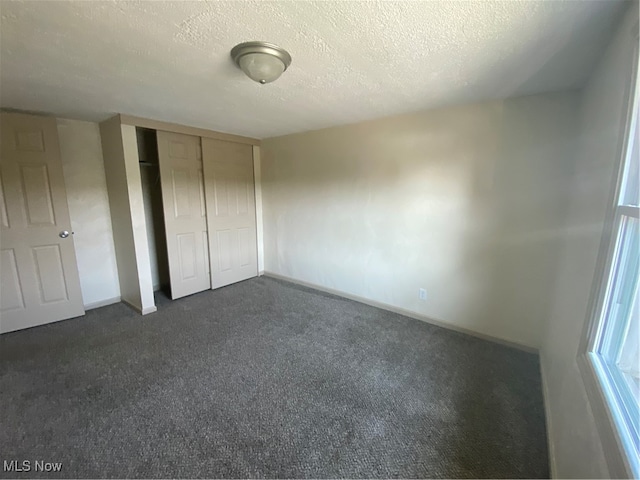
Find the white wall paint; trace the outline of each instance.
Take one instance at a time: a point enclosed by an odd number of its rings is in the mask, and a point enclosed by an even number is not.
[[[405,309],[456,327],[528,346],[539,347],[552,291],[564,199],[563,187],[571,169],[575,145],[577,93],[564,93],[529,97],[414,114],[265,140],[262,145],[262,173],[265,271]],[[426,287],[428,300],[422,303],[418,298],[418,288]]]
[[[87,309],[115,302],[120,300],[120,292],[105,176],[99,128],[96,123],[64,119],[57,119],[57,125],[63,169],[77,261],[84,305]]]
[[[587,309],[612,181],[613,171],[623,134],[623,121],[628,87],[633,61],[633,47],[637,42],[631,33],[638,20],[638,9],[636,3],[627,13],[623,23],[581,96],[581,151],[567,188],[570,198],[561,254],[559,258],[555,294],[541,350],[542,368],[546,386],[552,457],[556,475],[561,478],[606,478],[610,475],[594,416],[576,360],[583,328],[588,314]]]

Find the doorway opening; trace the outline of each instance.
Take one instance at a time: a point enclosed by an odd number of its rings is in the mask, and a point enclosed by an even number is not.
[[[157,136],[157,132],[151,129],[136,127],[138,151],[147,236],[154,292],[162,291],[167,297],[171,299],[168,255],[167,247],[159,163]]]

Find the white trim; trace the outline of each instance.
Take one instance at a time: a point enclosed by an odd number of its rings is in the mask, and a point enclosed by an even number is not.
[[[634,122],[638,121],[634,107],[640,92],[640,81],[638,77],[638,44],[633,47],[632,63],[625,94],[625,106],[619,126],[620,141],[614,160],[614,169],[606,215],[603,227],[582,336],[576,358],[588,399],[598,430],[610,477],[615,478],[634,478],[634,473],[612,409],[590,354],[598,339],[603,313],[603,308],[607,301],[608,289],[616,249],[618,245],[618,227],[621,213],[637,216],[638,208],[619,205],[621,188],[630,151]]]
[[[89,303],[84,305],[85,311],[90,310],[102,307],[121,302],[121,298],[122,297],[119,296],[115,297],[98,301]]]
[[[115,116],[120,124],[146,128],[201,137],[210,138],[238,143],[253,145],[260,145],[260,140],[253,138],[227,133],[214,131],[197,127],[188,126],[167,122],[139,117],[122,113]]]
[[[456,326],[446,322],[428,317],[409,310],[348,293],[301,280],[267,271],[263,271],[263,275],[265,276],[314,289],[388,311],[419,320],[429,324],[475,337],[527,352],[538,354],[539,352],[538,348],[528,345],[503,339],[464,328]]]
[[[623,130],[620,135],[622,139],[617,149],[607,206],[594,272],[585,322],[582,335],[577,353],[577,357],[584,355],[594,346],[605,298],[605,290],[608,284],[616,241],[614,231],[619,218],[616,212],[619,208],[620,193],[628,151],[631,126],[634,114],[633,110],[635,98],[638,94],[637,90],[640,84],[637,79],[638,71],[638,46],[633,47],[633,63],[625,93],[625,105],[619,128]]]
[[[622,205],[617,207],[617,214],[620,215],[637,218],[640,218],[640,207],[636,206],[624,205]]]
[[[142,315],[146,315],[157,311],[157,307],[155,305],[153,306],[147,307],[143,309],[142,308],[131,303],[125,299],[122,299],[121,302],[125,304],[134,310]]]
[[[256,223],[257,260],[258,268],[259,271],[264,271],[264,244],[263,233],[264,229],[263,224],[263,211],[262,188],[262,178],[261,155],[260,147],[254,145],[253,149],[254,183],[255,197]]]
[[[606,459],[610,478],[633,478],[632,470],[623,445],[619,430],[616,425],[613,415],[603,391],[601,383],[595,371],[595,367],[586,353],[578,357],[578,364],[594,419],[599,428],[601,445]]]
[[[157,308],[154,304],[154,306],[144,308],[140,313],[143,315],[145,315],[157,312]]]
[[[545,411],[546,426],[547,438],[548,458],[550,470],[550,478],[558,478],[555,453],[553,428],[549,396],[547,379],[544,366],[544,363],[541,352],[539,361],[540,363],[540,369],[542,388],[544,409]]]

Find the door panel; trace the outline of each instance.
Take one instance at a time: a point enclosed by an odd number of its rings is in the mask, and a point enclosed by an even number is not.
[[[216,288],[257,276],[257,244],[253,166],[253,151],[252,146],[206,138],[202,138],[206,204],[208,215],[209,244],[212,288]]]
[[[32,249],[33,258],[37,270],[40,290],[40,299],[42,304],[48,304],[68,300],[64,277],[64,273],[60,249],[56,243],[52,245],[40,246]]]
[[[228,196],[227,183],[224,179],[214,178],[213,180],[214,190],[215,194],[213,200],[215,204],[215,212],[218,217],[227,216],[229,208],[228,209],[229,203]]]
[[[9,227],[8,215],[6,205],[6,200],[5,196],[4,191],[1,172],[0,173],[0,219],[2,227]]]
[[[206,270],[207,275],[210,277],[210,267],[209,248],[208,231],[204,231],[202,232],[203,236],[203,248],[205,260]]]
[[[0,253],[0,275],[2,291],[0,297],[0,333],[11,331],[78,316],[84,313],[73,240],[71,235],[61,239],[59,232],[71,229],[61,164],[55,119],[28,115],[1,113],[2,139],[0,165],[0,242],[2,246]]]
[[[237,230],[238,234],[239,262],[240,267],[244,267],[250,264],[251,260],[250,232],[248,228],[240,228]]]
[[[171,172],[174,203],[174,217],[177,219],[182,218],[187,219],[191,218],[192,213],[191,210],[189,190],[190,179],[189,170],[185,168],[175,168],[171,167]]]
[[[200,138],[181,134],[158,131],[157,136],[166,235],[168,255],[171,297],[175,299],[211,288],[206,251],[206,209],[202,199],[204,188],[203,184],[202,161],[200,154]]]
[[[177,235],[178,241],[178,247],[180,259],[181,273],[181,280],[186,281],[195,278],[197,274],[197,263],[195,241],[195,232],[194,232]]]
[[[19,280],[17,263],[14,249],[4,249],[0,251],[0,265],[2,265],[1,278],[1,298],[0,300],[3,310],[7,312],[18,309],[24,309],[24,302],[21,285]]]
[[[45,144],[42,132],[37,127],[33,129],[28,126],[26,127],[19,127],[15,129],[16,149],[22,151],[26,151],[45,152]]]
[[[237,204],[236,202],[237,207],[236,214],[239,215],[247,215],[248,213],[250,200],[249,199],[250,196],[248,183],[243,183],[242,179],[238,178],[236,183],[237,187]],[[254,190],[253,185],[251,185],[251,190]]]
[[[24,195],[24,200],[25,208],[27,213],[28,225],[32,226],[39,225],[54,225],[55,223],[50,187],[49,186],[50,182],[46,164],[38,165],[24,165],[20,167],[21,177]]]
[[[232,265],[231,236],[232,231],[228,230],[217,231],[217,251],[216,251],[218,259],[218,271],[223,272],[231,271]]]
[[[201,218],[205,218],[205,223],[206,221],[206,205],[205,201],[204,182],[203,171],[199,169],[198,175],[199,189],[200,197],[199,195],[200,201]]]

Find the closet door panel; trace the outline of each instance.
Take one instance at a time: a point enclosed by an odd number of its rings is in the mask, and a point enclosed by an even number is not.
[[[203,200],[204,189],[202,163],[200,152],[200,138],[181,134],[158,131],[157,136],[166,237],[167,243],[171,297],[175,299],[211,288],[207,254],[206,235],[207,228],[205,204]]]
[[[210,266],[212,288],[217,288],[256,276],[258,272],[257,261],[257,245],[254,180],[253,173],[253,151],[251,146],[247,145],[206,138],[202,138],[202,144],[207,220],[209,235]]]

